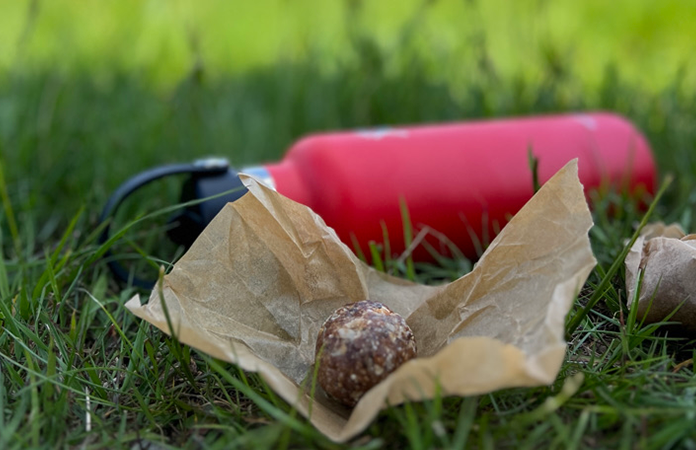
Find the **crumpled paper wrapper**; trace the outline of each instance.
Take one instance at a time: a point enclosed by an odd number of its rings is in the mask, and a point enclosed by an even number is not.
[[[242,177],[250,192],[224,208],[162,281],[163,296],[178,340],[214,357],[239,365],[242,369],[259,373],[272,389],[292,405],[330,439],[339,442],[348,440],[366,428],[382,408],[407,401],[432,398],[439,389],[442,395],[474,395],[512,387],[547,385],[555,380],[567,350],[563,338],[565,316],[595,263],[587,234],[592,222],[577,172],[577,160],[561,169],[503,229],[470,273],[447,285],[423,286],[380,273],[361,262],[322,219],[306,207],[288,199],[249,177]],[[321,324],[338,306],[366,299],[382,302],[405,318],[415,334],[419,357],[408,362],[367,393],[352,410],[331,401],[318,386],[313,400],[310,391],[316,337]],[[157,286],[144,306],[136,295],[125,305],[136,315],[170,334]]]
[[[674,224],[666,226],[662,223],[656,223],[645,226],[625,259],[626,279],[629,307],[634,300],[639,270],[643,269],[643,278],[638,301],[638,317],[649,323],[660,322],[666,320],[670,322],[680,322],[684,329],[691,332],[696,332],[696,234],[686,235],[679,225]]]

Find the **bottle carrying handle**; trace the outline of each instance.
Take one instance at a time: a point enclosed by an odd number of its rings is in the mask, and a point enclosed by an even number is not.
[[[118,208],[128,196],[142,187],[152,182],[171,175],[190,174],[199,177],[215,177],[226,174],[230,171],[227,160],[220,158],[203,159],[190,164],[175,164],[162,166],[147,170],[132,177],[119,186],[109,199],[103,209],[99,218],[99,224],[106,223],[98,241],[101,246],[110,239],[110,223],[108,219],[113,216]],[[108,266],[115,277],[124,282],[130,281],[133,286],[149,289],[153,287],[156,281],[143,279],[136,276],[131,276],[128,270],[115,259],[109,259],[113,255],[111,250],[107,250],[104,255],[108,260]]]

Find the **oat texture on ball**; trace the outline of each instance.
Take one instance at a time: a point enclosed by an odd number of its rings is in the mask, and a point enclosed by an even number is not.
[[[384,379],[406,361],[416,356],[416,344],[414,335],[404,319],[381,303],[366,300],[343,306],[334,312],[321,327],[316,344],[315,363],[318,364],[317,377],[320,385],[329,396],[348,406],[354,406],[367,391]]]

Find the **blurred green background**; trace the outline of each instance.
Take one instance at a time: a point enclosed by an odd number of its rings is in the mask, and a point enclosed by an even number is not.
[[[687,0],[658,2],[642,0],[598,1],[501,0],[383,1],[259,0],[251,2],[234,1],[148,0],[95,1],[79,0],[2,0],[0,20],[1,66],[3,70],[50,70],[66,73],[85,71],[108,79],[115,70],[136,73],[153,86],[170,87],[180,81],[199,58],[216,78],[285,61],[299,62],[311,55],[320,55],[329,70],[336,61],[351,58],[350,27],[357,27],[375,37],[384,50],[401,51],[403,27],[416,26],[414,43],[425,58],[441,65],[433,77],[453,79],[464,64],[484,48],[497,72],[506,79],[515,76],[543,77],[545,59],[558,58],[566,70],[577,72],[583,81],[596,85],[610,63],[620,67],[627,80],[654,90],[668,85],[681,68],[693,69],[694,63],[689,57],[695,50],[696,2]]]
[[[107,196],[126,178],[151,166],[212,155],[226,156],[237,166],[278,159],[296,138],[314,131],[383,125],[446,121],[605,108],[625,115],[645,132],[653,146],[662,173],[673,172],[679,177],[672,195],[674,202],[690,202],[696,163],[695,63],[691,57],[695,49],[696,1],[599,0],[575,1],[519,0],[364,1],[288,0],[225,1],[105,0],[0,0],[0,147],[9,200],[28,226],[27,239],[40,243],[50,239],[83,204],[94,221]]]

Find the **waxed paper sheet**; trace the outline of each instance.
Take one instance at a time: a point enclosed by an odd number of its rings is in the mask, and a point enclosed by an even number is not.
[[[360,261],[323,220],[308,208],[286,198],[252,178],[241,176],[249,192],[220,212],[171,271],[154,290],[145,306],[136,295],[125,305],[136,315],[170,334],[161,301],[165,301],[177,339],[212,356],[238,365],[245,370],[258,372],[271,387],[333,441],[345,441],[359,434],[384,407],[406,401],[431,398],[438,391],[445,395],[474,395],[512,387],[552,384],[564,359],[566,344],[563,339],[565,316],[595,263],[587,234],[592,222],[577,172],[577,161],[572,161],[549,180],[494,240],[470,273],[442,287],[419,285],[380,273]],[[368,392],[352,410],[331,401],[319,388],[312,399],[309,394],[316,337],[321,324],[335,309],[347,303],[368,299],[382,302],[407,319],[417,341],[418,355]]]
[[[627,287],[629,306],[633,303],[637,286],[639,270],[643,269],[643,277],[637,302],[638,317],[649,323],[665,321],[679,322],[685,330],[696,333],[696,234],[686,235],[679,225],[674,224],[667,226],[662,223],[647,224],[625,258]]]

